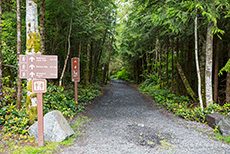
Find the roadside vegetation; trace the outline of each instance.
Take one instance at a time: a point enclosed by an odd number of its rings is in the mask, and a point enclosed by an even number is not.
[[[140,91],[149,95],[161,106],[163,106],[170,112],[187,120],[197,121],[205,123],[205,115],[214,112],[226,115],[230,112],[230,71],[229,67],[230,55],[229,44],[228,44],[230,28],[228,23],[229,19],[229,2],[225,1],[211,1],[207,2],[201,1],[179,1],[175,0],[161,1],[153,1],[149,0],[145,1],[135,1],[129,0],[120,5],[120,11],[118,15],[120,22],[117,28],[118,33],[116,36],[119,56],[115,58],[122,61],[120,72],[113,76],[119,79],[133,81],[139,85]]]
[[[26,79],[19,79],[20,72],[18,59],[20,55],[33,55],[40,51],[44,55],[58,55],[58,79],[47,79],[47,92],[43,94],[43,113],[45,114],[53,110],[59,110],[70,121],[76,121],[70,124],[78,130],[77,124],[82,124],[83,119],[74,120],[83,113],[93,99],[101,94],[102,83],[106,83],[109,77],[109,64],[110,58],[115,54],[114,45],[115,15],[116,11],[116,7],[113,0],[98,0],[94,1],[88,0],[60,0],[56,1],[52,0],[49,1],[41,0],[36,1],[32,0],[25,1],[17,0],[4,0],[0,2],[0,100],[0,153],[51,153],[63,145],[69,145],[71,138],[61,143],[46,143],[44,147],[37,147],[37,143],[33,138],[28,135],[28,129],[37,119],[36,94],[31,93],[31,81]],[[71,58],[78,57],[80,60],[80,81],[78,84],[78,102],[75,101],[74,83],[71,78]],[[78,135],[83,134],[78,132]]]

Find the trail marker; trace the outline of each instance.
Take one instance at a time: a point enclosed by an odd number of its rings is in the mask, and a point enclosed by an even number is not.
[[[20,55],[19,58],[19,68],[20,78],[43,78],[52,79],[56,79],[58,74],[58,57],[55,55],[42,55],[39,53],[35,55]]]
[[[24,79],[25,78],[33,78],[32,83],[32,91],[33,93],[37,93],[37,102],[38,122],[38,145],[40,146],[44,146],[44,134],[43,113],[43,95],[47,90],[47,81],[43,78],[56,79],[58,76],[58,63],[57,65],[58,60],[58,56],[54,55],[41,55],[41,53],[37,53],[36,55],[20,55],[19,58],[19,68],[20,78]],[[36,78],[38,79],[33,79]]]
[[[71,59],[72,77],[72,81],[75,82],[75,102],[78,102],[78,95],[77,82],[80,82],[80,59],[75,57]]]

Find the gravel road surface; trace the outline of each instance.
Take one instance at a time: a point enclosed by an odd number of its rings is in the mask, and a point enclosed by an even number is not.
[[[124,82],[117,80],[113,80],[111,85],[106,86],[105,89],[104,95],[94,101],[91,109],[87,111],[88,117],[93,119],[85,127],[85,132],[82,136],[77,138],[73,146],[63,148],[61,153],[66,154],[168,154],[172,153],[179,154],[230,154],[230,145],[213,139],[209,134],[213,134],[213,129],[203,124],[196,122],[186,121],[169,113],[164,109],[157,107],[155,103],[141,94],[133,87]]]

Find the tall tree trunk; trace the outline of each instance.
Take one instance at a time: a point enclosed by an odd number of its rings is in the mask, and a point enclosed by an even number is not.
[[[230,103],[230,69],[227,73],[226,80],[226,102]],[[230,49],[228,49],[228,57],[230,57]]]
[[[179,95],[179,73],[177,68],[176,73],[176,93],[178,97]],[[177,39],[176,42],[177,40],[176,45],[176,63],[179,62],[179,40],[177,37]]]
[[[171,60],[172,65],[171,78],[171,89],[173,92],[174,88],[174,43],[172,37],[170,43],[171,41],[170,45],[171,43],[172,57],[172,62]]]
[[[65,60],[64,65],[61,76],[59,80],[59,87],[62,86],[62,80],[64,76],[65,71],[68,61],[70,53],[71,45],[70,39],[71,35],[72,27],[72,16],[71,18],[69,30],[68,41],[68,50],[67,55]]]
[[[202,39],[201,33],[199,38],[201,38],[197,41],[199,41],[199,47],[200,51],[199,49],[200,52],[198,52],[198,57],[200,58],[199,61],[200,68],[201,80],[201,94],[203,102],[206,102],[205,95],[205,64],[206,60],[205,51],[205,41],[203,40]]]
[[[169,46],[167,42],[167,49],[166,47],[167,52],[166,61],[166,69],[167,83],[167,87],[169,83],[169,67],[168,69],[169,65],[169,58],[168,60],[169,56]]]
[[[36,51],[37,52],[33,46],[32,41],[29,40],[39,39],[35,34],[39,33],[38,32],[38,20],[37,7],[37,3],[33,0],[26,0],[26,36],[27,40],[26,44],[27,48],[26,53],[28,55],[34,55]],[[29,123],[32,124],[37,116],[37,98],[34,96],[37,96],[33,94],[31,90],[32,88],[32,80],[33,79],[29,78],[27,80],[27,99],[26,103],[27,109],[27,113],[29,114],[30,120],[29,118]],[[35,36],[36,38],[32,38]]]
[[[206,58],[205,75],[205,89],[206,95],[205,93],[206,99],[206,106],[208,106],[213,103],[213,99],[212,84],[212,72],[213,56],[213,43],[212,28],[213,26],[211,22],[208,25],[206,37]]]
[[[2,43],[1,42],[2,28],[2,0],[0,0],[0,101],[2,105],[3,101],[3,83],[2,78],[3,80],[2,67],[2,49],[1,51],[2,47],[1,49]]]
[[[94,51],[92,50],[94,50],[93,43],[92,41],[90,46],[91,46],[90,52],[89,65],[89,81],[91,84],[92,80],[93,66],[93,55]]]
[[[97,67],[97,60],[99,52],[99,49],[100,41],[96,43],[96,46],[94,56],[94,62],[93,75],[93,83],[97,82],[96,81]]]
[[[147,68],[147,73],[148,75],[150,71],[149,70],[149,56],[148,52],[146,52],[146,56]]]
[[[157,66],[158,66],[158,57],[160,60],[160,45],[159,40],[160,39],[156,38],[156,52],[155,50],[156,54],[156,57],[155,62],[156,60],[155,64],[155,68],[156,68],[155,72],[157,73],[157,78],[159,78],[160,67],[159,70]],[[159,60],[159,62],[160,62],[160,61]]]
[[[40,0],[40,29],[41,43],[41,53],[45,53],[45,0]]]
[[[19,63],[19,56],[21,53],[21,4],[20,0],[17,0],[17,59],[18,65]],[[17,108],[20,109],[21,107],[21,92],[22,88],[21,87],[21,82],[19,70],[19,65],[18,66],[18,71],[17,86]]]
[[[182,69],[180,64],[177,62],[176,65],[179,73],[183,82],[188,94],[190,95],[194,102],[196,102],[195,95],[195,94],[190,85]]]
[[[219,65],[219,51],[220,53],[219,48],[220,41],[217,37],[216,47],[215,54],[215,63],[214,78],[214,102],[217,103],[218,101],[218,79]]]
[[[90,55],[90,42],[89,41],[87,45],[87,49],[86,53],[87,51],[86,64],[85,75],[84,80],[84,84],[87,85],[88,85],[89,79],[89,69]]]
[[[80,60],[81,52],[81,44],[82,44],[80,40],[79,47],[78,57]]]
[[[200,69],[199,65],[198,50],[198,39],[197,32],[198,34],[197,29],[198,25],[197,21],[197,17],[196,15],[195,22],[195,52],[196,68],[197,72],[198,84],[198,94],[200,106],[203,112],[203,103],[201,91],[201,80]],[[196,10],[197,12],[197,7]]]
[[[143,76],[142,80],[144,80],[146,76],[144,75],[146,75],[145,72],[145,68],[144,64],[145,66],[144,59],[144,51],[142,51],[142,74],[143,74],[142,78]]]

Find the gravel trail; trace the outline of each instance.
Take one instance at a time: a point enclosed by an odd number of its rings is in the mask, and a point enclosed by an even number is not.
[[[208,134],[213,134],[213,129],[212,129],[206,125],[196,122],[186,121],[169,113],[163,109],[157,107],[154,102],[145,97],[134,88],[118,80],[113,80],[112,84],[105,87],[106,89],[104,95],[94,101],[91,109],[87,111],[88,117],[94,119],[85,126],[85,133],[75,141],[74,146],[63,148],[61,153],[66,154],[143,154],[167,154],[171,153],[180,154],[230,154],[230,145],[224,143],[220,141],[213,140]]]

